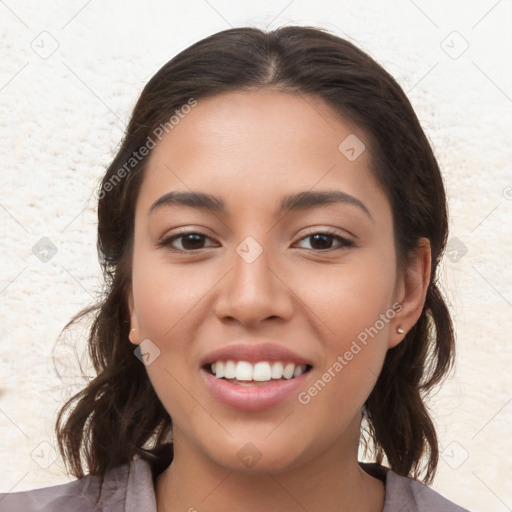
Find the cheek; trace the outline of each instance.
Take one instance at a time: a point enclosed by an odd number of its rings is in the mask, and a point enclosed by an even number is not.
[[[163,257],[157,252],[141,251],[134,254],[132,279],[134,299],[141,339],[150,339],[159,349],[159,355],[146,368],[149,377],[156,393],[165,408],[177,422],[181,418],[190,418],[198,413],[194,410],[194,402],[187,391],[187,384],[194,370],[194,351],[191,342],[194,336],[194,326],[197,322],[201,296],[206,292],[204,278],[200,280],[200,273],[190,271],[191,265],[182,271],[175,265],[166,264]]]
[[[306,269],[298,274],[295,280],[294,290],[312,312],[320,329],[332,339],[337,340],[352,339],[365,329],[373,326],[380,316],[391,308],[396,278],[394,257],[386,258],[366,251],[359,254],[345,264],[338,266]]]
[[[133,291],[136,311],[142,336],[164,340],[171,335],[172,331],[183,330],[182,324],[188,322],[189,313],[200,305],[201,299],[213,285],[208,286],[207,278],[202,271],[189,265],[179,266],[166,263],[164,257],[158,252],[151,254],[134,254],[133,271]]]
[[[302,296],[312,312],[311,325],[316,325],[318,338],[324,341],[324,349],[319,378],[313,389],[308,390],[304,399],[314,401],[319,409],[329,403],[336,403],[350,410],[359,408],[372,390],[382,366],[388,347],[390,324],[395,315],[392,305],[395,280],[395,266],[393,254],[387,259],[383,253],[363,251],[345,265],[329,269],[325,273],[317,272],[314,277],[302,275]],[[303,286],[308,282],[316,283],[314,287]],[[313,398],[320,394],[324,396],[320,399]]]
[[[132,276],[134,300],[140,332],[140,339],[150,339],[159,348],[160,354],[147,368],[148,375],[158,396],[166,409],[173,414],[189,416],[193,414],[194,401],[190,401],[190,395],[184,390],[196,370],[197,358],[197,348],[193,341],[198,327],[203,322],[207,304],[206,295],[214,284],[215,280],[208,284],[208,276],[191,265],[170,265],[161,253],[141,250],[139,254],[135,251]]]
[[[322,320],[317,323],[319,339],[323,339],[324,347],[323,357],[315,380],[298,400],[306,409],[310,418],[319,418],[332,417],[332,431],[344,427],[343,423],[360,409],[374,387],[381,370],[388,347],[390,324],[396,312],[391,308],[392,292],[392,280],[383,272],[369,272],[364,267],[361,271],[354,267],[344,273],[338,271],[338,277],[322,280],[319,284],[322,290],[311,303],[315,310],[315,315]]]

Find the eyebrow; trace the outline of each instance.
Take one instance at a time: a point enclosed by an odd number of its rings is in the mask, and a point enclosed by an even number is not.
[[[337,203],[353,205],[359,208],[372,218],[368,208],[357,198],[342,191],[335,190],[333,191],[306,191],[285,196],[282,200],[279,208],[278,213],[310,209],[319,206]],[[149,210],[149,214],[166,206],[180,205],[221,213],[227,212],[225,201],[221,198],[211,194],[194,191],[173,191],[163,195],[153,203]]]

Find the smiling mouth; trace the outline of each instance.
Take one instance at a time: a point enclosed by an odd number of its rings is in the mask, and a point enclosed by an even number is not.
[[[247,361],[240,361],[228,360],[226,361],[217,361],[204,365],[203,369],[218,379],[241,385],[259,385],[294,379],[299,376],[310,371],[313,367],[309,364],[297,365],[293,363],[284,361],[261,361],[253,364]]]

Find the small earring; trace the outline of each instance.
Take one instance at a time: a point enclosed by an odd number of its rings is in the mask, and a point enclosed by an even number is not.
[[[397,332],[398,334],[402,334],[404,333],[404,329],[400,327],[397,328]]]

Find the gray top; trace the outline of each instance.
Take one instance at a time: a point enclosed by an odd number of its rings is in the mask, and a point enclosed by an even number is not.
[[[89,476],[59,485],[26,491],[0,494],[0,512],[54,512],[58,511],[89,512],[157,512],[153,476],[150,464],[141,458],[128,464],[117,467],[106,474],[102,491],[98,501],[99,482],[97,477]],[[465,509],[444,498],[438,493],[414,479],[400,476],[387,468],[376,464],[359,463],[365,471],[385,482],[386,490],[385,504],[382,512],[470,512]]]

